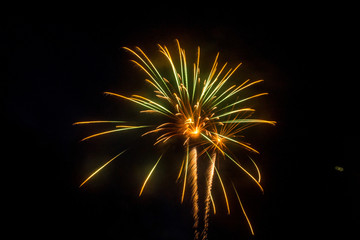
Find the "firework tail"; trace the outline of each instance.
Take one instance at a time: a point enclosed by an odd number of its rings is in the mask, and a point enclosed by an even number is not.
[[[193,212],[194,224],[193,226],[195,230],[194,234],[194,238],[195,240],[199,239],[199,234],[198,230],[199,220],[198,214],[199,210],[198,201],[199,196],[198,195],[198,185],[197,180],[198,182],[197,175],[198,177],[197,168],[197,151],[196,147],[193,147],[190,152],[189,156],[190,160],[189,165],[189,182],[192,189],[192,195],[191,195],[193,207]]]
[[[205,205],[204,224],[204,228],[202,232],[202,238],[203,240],[207,239],[207,233],[209,225],[210,204],[211,198],[211,192],[213,180],[215,166],[216,156],[216,152],[213,152],[210,163],[210,166],[208,167],[206,183],[207,185],[207,187],[205,199]]]

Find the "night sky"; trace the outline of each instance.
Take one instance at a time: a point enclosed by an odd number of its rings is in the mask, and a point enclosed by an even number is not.
[[[172,148],[166,160],[154,173],[142,197],[137,197],[143,180],[161,150],[151,147],[151,138],[139,139],[138,134],[128,133],[105,136],[85,142],[79,142],[84,137],[101,130],[105,130],[107,126],[71,126],[75,121],[138,119],[138,107],[102,94],[106,90],[129,95],[145,91],[144,76],[129,60],[131,56],[120,47],[140,46],[154,59],[160,59],[156,44],[165,44],[171,49],[175,49],[175,39],[179,39],[190,60],[194,58],[197,46],[201,47],[204,72],[220,50],[220,64],[228,61],[231,66],[244,63],[235,75],[239,81],[264,79],[266,81],[253,88],[254,92],[270,92],[269,96],[258,99],[252,103],[260,117],[278,122],[276,126],[260,126],[248,131],[246,137],[262,154],[255,156],[262,173],[263,196],[248,178],[229,169],[229,175],[238,176],[239,192],[255,231],[252,237],[234,195],[230,199],[232,214],[227,216],[220,187],[215,184],[214,191],[218,196],[218,213],[210,217],[209,239],[324,239],[331,236],[346,239],[355,225],[355,192],[357,187],[350,159],[345,156],[345,146],[351,141],[342,129],[345,123],[340,120],[348,113],[343,108],[341,81],[331,73],[335,70],[342,27],[333,15],[323,14],[318,10],[262,11],[228,6],[220,9],[216,7],[189,11],[186,7],[164,13],[161,9],[151,11],[120,8],[114,12],[53,13],[9,16],[5,25],[6,41],[3,45],[7,64],[7,77],[1,81],[2,117],[5,122],[2,127],[5,151],[2,155],[6,205],[2,205],[11,234],[51,239],[55,237],[107,239],[193,239],[190,198],[180,205],[181,184],[175,184],[182,149]],[[129,149],[127,153],[112,163],[82,188],[77,187],[91,172],[124,149]]]

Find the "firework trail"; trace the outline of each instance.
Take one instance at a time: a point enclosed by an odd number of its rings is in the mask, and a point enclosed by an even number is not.
[[[199,236],[198,228],[199,226],[199,215],[198,217],[199,212],[198,199],[199,199],[198,192],[198,172],[197,163],[198,159],[197,155],[197,151],[196,147],[193,147],[190,152],[190,157],[189,155],[190,160],[189,165],[189,169],[190,173],[189,178],[189,182],[192,189],[192,193],[191,197],[193,206],[193,211],[194,225],[193,225],[195,233],[195,239],[197,240]]]
[[[260,93],[250,96],[246,95],[246,89],[264,80],[250,81],[249,79],[237,85],[229,85],[230,79],[241,64],[226,70],[228,64],[219,65],[219,52],[216,56],[210,71],[206,74],[200,73],[200,47],[197,48],[196,60],[193,65],[193,71],[190,70],[186,57],[185,51],[177,40],[178,59],[174,60],[166,46],[158,45],[160,53],[164,56],[169,65],[170,74],[164,74],[158,69],[141,48],[137,47],[133,50],[125,47],[123,48],[135,57],[132,62],[146,74],[146,82],[154,93],[151,98],[135,94],[128,96],[111,92],[104,92],[108,95],[137,104],[143,109],[139,113],[158,115],[164,121],[160,123],[154,121],[144,125],[133,124],[126,121],[115,121],[101,120],[77,122],[73,125],[98,124],[108,124],[114,127],[109,130],[93,134],[82,139],[83,142],[96,137],[128,131],[132,131],[140,136],[155,135],[154,145],[167,144],[172,138],[182,139],[185,152],[177,179],[182,181],[181,204],[185,199],[186,188],[190,187],[192,207],[194,222],[195,240],[199,239],[199,176],[198,162],[200,158],[209,157],[210,163],[205,174],[206,178],[204,202],[204,227],[202,233],[202,239],[206,239],[209,226],[209,218],[211,205],[215,213],[215,203],[212,197],[212,191],[214,175],[215,172],[220,184],[226,204],[227,213],[230,214],[230,209],[227,192],[219,170],[216,167],[215,162],[219,162],[219,156],[241,171],[263,191],[260,181],[261,177],[259,169],[254,160],[249,157],[250,161],[254,164],[257,172],[257,178],[250,173],[254,170],[245,169],[230,148],[235,146],[255,154],[259,153],[255,148],[245,141],[242,134],[246,129],[261,124],[268,124],[275,125],[275,121],[251,118],[255,110],[244,105],[245,102],[258,97],[267,95],[269,93]],[[161,159],[167,158],[163,152],[148,173],[140,189],[139,197],[143,194],[146,186],[149,182]],[[80,184],[81,187],[108,165],[116,159],[123,156],[124,151],[107,161]],[[253,235],[253,230],[237,191],[234,186],[235,193]]]
[[[206,182],[207,186],[205,200],[205,204],[204,223],[204,228],[202,234],[203,237],[202,238],[203,240],[207,239],[207,233],[209,225],[209,220],[210,208],[211,192],[213,180],[215,166],[216,156],[216,152],[213,152],[207,174],[207,180]]]

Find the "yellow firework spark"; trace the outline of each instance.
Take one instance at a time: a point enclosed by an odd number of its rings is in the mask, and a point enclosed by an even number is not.
[[[133,49],[123,47],[135,57],[131,61],[139,67],[147,76],[146,83],[154,93],[152,98],[134,94],[130,96],[105,91],[106,94],[138,104],[144,109],[140,112],[156,115],[161,115],[165,120],[161,124],[137,125],[125,125],[126,121],[85,121],[73,123],[74,125],[87,124],[104,124],[108,123],[117,124],[115,128],[85,137],[82,141],[112,133],[134,130],[144,130],[140,136],[155,135],[154,145],[167,143],[170,139],[177,138],[183,139],[185,157],[182,162],[178,177],[182,182],[181,202],[183,202],[187,187],[191,188],[195,234],[195,239],[207,239],[208,221],[211,205],[215,214],[215,204],[212,194],[212,185],[215,173],[219,180],[226,203],[227,211],[230,215],[230,208],[227,193],[219,171],[215,163],[221,160],[229,160],[234,166],[244,173],[263,191],[260,181],[261,177],[259,169],[254,160],[249,157],[250,161],[255,165],[257,176],[253,176],[250,172],[243,167],[230,151],[230,147],[235,145],[250,152],[260,153],[241,138],[239,138],[239,134],[248,128],[260,124],[268,124],[275,125],[276,122],[262,119],[251,118],[255,110],[244,105],[247,101],[268,94],[260,93],[240,99],[240,94],[246,95],[246,89],[264,80],[251,81],[247,80],[238,85],[228,85],[231,77],[241,64],[237,65],[233,68],[227,69],[227,63],[221,66],[218,64],[219,52],[216,56],[210,71],[206,74],[200,73],[200,46],[197,50],[196,61],[191,69],[186,59],[185,51],[177,39],[178,59],[174,61],[167,47],[158,45],[160,53],[165,56],[172,74],[166,79],[140,47]],[[203,232],[199,234],[199,218],[198,171],[197,162],[202,157],[209,160],[209,166],[206,174],[204,222]],[[164,154],[162,154],[158,159],[147,176],[140,190],[140,196]],[[80,186],[82,186],[107,165],[123,153],[121,152],[90,175]],[[234,186],[235,193],[253,235],[253,230],[237,191]]]

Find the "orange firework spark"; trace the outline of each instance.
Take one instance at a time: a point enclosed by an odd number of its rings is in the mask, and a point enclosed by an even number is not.
[[[226,190],[219,172],[215,164],[220,159],[229,160],[263,191],[260,181],[261,177],[259,169],[254,160],[249,158],[257,170],[257,176],[254,176],[239,163],[229,149],[230,145],[236,145],[250,152],[260,153],[248,143],[239,138],[239,133],[250,127],[260,124],[268,124],[275,125],[275,121],[251,118],[255,110],[244,106],[245,101],[265,95],[268,93],[261,93],[240,99],[239,94],[252,85],[262,82],[263,80],[251,81],[247,80],[238,85],[227,86],[231,77],[241,64],[227,70],[227,62],[220,67],[218,62],[219,52],[216,56],[209,74],[200,74],[200,46],[197,50],[197,56],[191,72],[186,59],[185,50],[181,48],[180,43],[176,40],[178,51],[177,67],[167,47],[158,45],[160,51],[166,58],[172,74],[168,79],[163,76],[150,59],[138,46],[134,49],[123,47],[136,58],[131,61],[143,70],[147,76],[146,82],[154,92],[154,96],[150,98],[138,95],[125,96],[117,93],[109,92],[104,93],[138,104],[143,108],[142,113],[146,113],[163,116],[166,120],[158,125],[151,124],[147,125],[129,125],[124,121],[86,121],[73,123],[75,124],[118,123],[116,128],[101,132],[85,137],[82,141],[112,133],[140,129],[146,129],[141,136],[152,134],[156,135],[154,145],[165,144],[172,138],[182,138],[185,154],[178,176],[178,180],[182,178],[182,184],[181,202],[183,202],[188,184],[191,188],[191,197],[192,201],[195,233],[195,239],[199,239],[200,235],[198,230],[199,224],[198,161],[201,156],[209,158],[209,166],[206,175],[204,222],[204,227],[201,235],[202,239],[207,239],[208,222],[211,201],[214,213],[216,212],[215,205],[212,195],[212,186],[215,172],[219,180],[225,200],[228,214],[231,214]],[[147,176],[140,190],[140,197],[145,187],[164,154],[162,153]],[[80,184],[82,186],[107,165],[123,153],[123,151],[107,162],[93,173]],[[235,187],[233,187],[252,234],[253,230]]]

